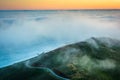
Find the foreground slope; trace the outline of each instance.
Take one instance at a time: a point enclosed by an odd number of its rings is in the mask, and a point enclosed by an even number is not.
[[[14,64],[10,66],[6,67],[0,69],[0,80],[120,80],[120,41],[109,38],[92,38],[85,41],[73,44],[68,45],[57,49],[49,52],[47,53],[43,53],[38,56],[28,60],[18,63]]]

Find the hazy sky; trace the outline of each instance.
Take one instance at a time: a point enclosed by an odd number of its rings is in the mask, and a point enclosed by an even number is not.
[[[120,9],[120,0],[0,0],[0,9],[4,10],[5,9],[9,9],[7,10],[12,9],[16,9],[14,10],[21,9]]]

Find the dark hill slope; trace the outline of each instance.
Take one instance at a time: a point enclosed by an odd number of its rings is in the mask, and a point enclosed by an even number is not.
[[[43,53],[38,56],[23,62],[17,63],[7,67],[3,68],[0,69],[0,80],[70,80],[68,79],[73,80],[120,80],[120,41],[109,38],[92,38],[85,41],[73,44],[68,45],[57,49],[49,52],[47,53]]]

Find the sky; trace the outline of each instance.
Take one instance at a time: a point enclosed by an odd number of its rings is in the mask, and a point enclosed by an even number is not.
[[[54,9],[120,9],[120,0],[0,0],[0,10],[39,10]]]

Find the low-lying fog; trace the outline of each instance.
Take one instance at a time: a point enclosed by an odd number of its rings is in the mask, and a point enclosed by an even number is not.
[[[91,37],[109,37],[113,38],[118,39],[120,40],[120,15],[120,11],[0,11],[0,67],[11,64],[12,63],[27,59],[31,57],[35,56],[43,52],[46,52],[54,49],[61,46],[71,43],[82,41],[87,39]]]

